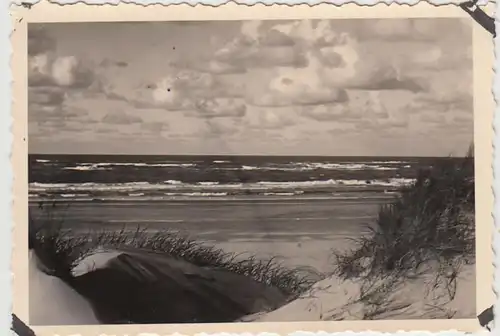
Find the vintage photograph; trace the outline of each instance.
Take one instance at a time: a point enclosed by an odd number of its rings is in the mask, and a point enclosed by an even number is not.
[[[201,21],[30,23],[28,29],[29,322],[33,325],[148,324],[365,320],[476,319],[476,256],[472,21],[465,18],[326,19]]]

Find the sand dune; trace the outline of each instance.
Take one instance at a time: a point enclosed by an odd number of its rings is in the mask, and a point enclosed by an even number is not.
[[[406,279],[397,285],[388,293],[381,292],[379,297],[374,296],[371,300],[359,300],[364,290],[360,281],[342,280],[334,276],[319,282],[308,292],[299,298],[272,312],[263,314],[257,314],[243,318],[242,321],[266,322],[287,321],[355,320],[368,319],[436,319],[459,318],[474,318],[476,314],[475,299],[475,265],[465,265],[461,270],[456,279],[456,286],[451,286],[452,293],[443,285],[435,287],[433,272],[429,272],[412,279]],[[374,288],[383,286],[384,281],[376,282]]]
[[[46,274],[39,269],[39,263],[33,251],[29,252],[29,303],[30,312],[29,321],[31,325],[83,325],[100,324],[94,313],[90,304],[72,288],[60,279]]]
[[[162,284],[148,290],[139,283],[129,283],[128,291],[136,290],[143,298],[142,304],[162,309],[158,315],[150,311],[139,318],[148,319],[162,319],[165,323],[179,321],[188,322],[208,320],[256,322],[342,320],[383,319],[422,319],[471,318],[476,315],[475,302],[475,265],[463,265],[455,281],[450,281],[451,286],[436,285],[433,267],[424,273],[397,283],[389,290],[383,288],[387,283],[388,277],[374,283],[370,290],[358,280],[345,280],[332,276],[317,283],[307,292],[297,299],[286,304],[286,297],[278,291],[246,277],[212,269],[198,267],[186,262],[148,253],[129,251],[116,257],[120,252],[114,251],[105,253],[97,253],[83,262],[80,267],[80,279],[86,279],[87,286],[95,282],[96,288],[106,279],[109,284],[119,281],[119,277],[124,278],[122,273],[113,281],[112,270],[128,273],[128,277],[150,278],[149,287],[161,278]],[[110,302],[114,300],[114,309],[140,299],[127,296],[119,299],[128,289],[114,285],[102,287],[99,298],[102,303],[103,295],[107,295]],[[184,304],[177,306],[175,310],[166,308],[173,299]],[[88,269],[90,263],[96,269],[85,276],[83,266]],[[117,317],[104,316],[104,320],[117,319]],[[379,294],[372,295],[368,298],[370,292]],[[153,296],[153,301],[146,301]],[[114,289],[116,297],[112,298]]]

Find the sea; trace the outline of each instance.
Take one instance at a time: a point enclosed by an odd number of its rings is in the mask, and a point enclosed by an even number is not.
[[[378,195],[381,197],[397,191],[400,186],[412,183],[418,170],[430,166],[437,158],[407,157],[345,157],[249,156],[150,156],[128,155],[29,155],[29,200],[49,199],[78,201],[135,200],[152,201],[192,198],[201,199],[226,198],[314,197],[327,198],[357,197]]]

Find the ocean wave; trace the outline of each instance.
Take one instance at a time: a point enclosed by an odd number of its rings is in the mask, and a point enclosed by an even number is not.
[[[141,197],[145,195],[144,193],[129,193],[128,196],[133,197]]]
[[[356,180],[329,180],[307,181],[277,182],[263,181],[255,183],[247,183],[221,184],[217,182],[201,182],[196,184],[184,183],[175,180],[165,181],[165,183],[155,184],[144,182],[112,183],[82,183],[78,184],[62,183],[39,183],[35,182],[29,184],[29,191],[33,193],[65,191],[66,192],[129,192],[152,191],[160,191],[162,190],[180,192],[197,192],[201,191],[206,192],[240,190],[272,192],[282,192],[294,189],[326,188],[330,187],[353,186],[364,186],[397,187],[412,183],[414,179],[398,178],[393,178],[386,180],[374,180],[370,181]]]
[[[176,180],[168,180],[166,181],[163,182],[170,185],[179,185],[183,184],[183,182]]]
[[[375,164],[401,164],[409,162],[407,161],[371,161],[368,163]]]
[[[84,165],[80,166],[68,167],[61,168],[64,170],[70,170],[83,171],[102,170],[109,170],[112,168],[108,167],[102,167],[95,165],[90,166]]]
[[[329,170],[355,171],[364,170],[397,170],[399,167],[390,167],[379,164],[355,163],[334,163],[312,162],[295,162],[291,163],[261,166],[243,165],[239,168],[234,167],[220,168],[224,170],[240,170],[255,171],[253,170],[262,171],[300,171]]]
[[[119,166],[144,167],[169,167],[176,168],[174,167],[185,168],[194,167],[197,165],[194,163],[152,163],[130,162],[111,162],[97,163],[93,163],[87,162],[89,163],[79,163],[75,166],[62,168],[68,170],[95,170],[112,169],[112,167]]]
[[[199,185],[206,186],[212,186],[219,185],[219,182],[213,182],[209,181],[211,182],[198,182]]]
[[[182,197],[188,196],[189,197],[213,197],[228,196],[228,192],[211,192],[213,193],[207,192],[191,192],[189,193],[167,193],[163,194],[166,196],[175,197],[177,196]]]
[[[296,191],[292,192],[267,192],[262,195],[266,196],[291,196],[300,195],[304,194],[304,191]]]
[[[219,170],[231,170],[236,171],[240,170],[247,171],[303,171],[326,170],[356,171],[363,170],[398,170],[399,166],[393,166],[394,164],[405,163],[397,161],[376,161],[368,163],[358,163],[354,162],[348,163],[309,162],[297,162],[254,165],[245,164],[228,167],[221,166],[221,164],[229,164],[229,161],[218,160],[211,162],[216,165],[212,168]],[[93,163],[81,163],[73,164],[73,166],[63,167],[64,170],[86,171],[93,170],[109,170],[115,167],[161,168],[195,168],[199,165],[196,163],[153,163],[129,162],[115,162]],[[47,160],[37,160],[37,162],[50,162]]]
[[[319,169],[332,170],[397,170],[397,167],[388,167],[378,164],[356,163],[327,163],[315,162],[309,163],[300,163],[299,166],[302,167],[313,170]]]

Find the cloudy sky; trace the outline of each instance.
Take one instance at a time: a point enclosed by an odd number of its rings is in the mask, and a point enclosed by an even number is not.
[[[29,56],[29,153],[156,154],[215,154],[435,156],[464,153],[473,138],[472,89],[472,38],[470,22],[460,19],[348,19],[336,20],[128,23],[60,23],[30,25],[28,40]]]

